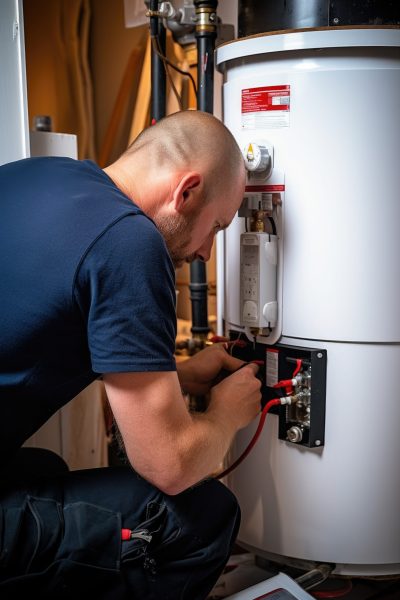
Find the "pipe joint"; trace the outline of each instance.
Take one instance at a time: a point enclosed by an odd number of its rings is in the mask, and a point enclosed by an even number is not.
[[[214,1],[208,1],[210,2],[203,1],[195,2],[194,1],[196,13],[195,20],[196,30],[196,34],[201,34],[208,33],[216,35],[217,29],[217,22],[218,22],[216,10],[218,2]]]

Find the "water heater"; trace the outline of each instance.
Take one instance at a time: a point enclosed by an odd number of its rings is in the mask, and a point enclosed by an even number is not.
[[[400,29],[379,26],[331,27],[252,35],[218,47],[215,62],[223,77],[223,120],[237,139],[248,167],[246,193],[242,207],[227,230],[218,235],[218,297],[221,332],[235,340],[233,351],[242,358],[260,357],[266,364],[263,376],[263,401],[276,395],[293,395],[297,403],[269,415],[261,436],[249,456],[227,477],[227,484],[238,498],[243,513],[238,542],[260,556],[290,563],[326,562],[336,564],[334,574],[372,576],[400,574],[400,390]],[[238,434],[231,450],[231,463],[245,450],[256,429],[256,422]]]

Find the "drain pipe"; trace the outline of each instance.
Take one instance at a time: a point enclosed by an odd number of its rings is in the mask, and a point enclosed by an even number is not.
[[[306,590],[313,588],[318,585],[325,581],[330,575],[334,569],[336,565],[326,564],[323,563],[318,565],[313,569],[296,578],[296,583]]]
[[[213,87],[215,42],[217,34],[217,16],[216,12],[218,0],[194,0],[196,19],[195,35],[197,46],[197,110],[213,113]],[[208,322],[208,288],[205,263],[197,259],[190,264],[190,298],[192,305],[192,326],[191,331],[194,338],[205,340],[210,330]]]
[[[165,56],[166,44],[166,30],[159,16],[159,0],[150,0],[148,14],[150,18],[151,55],[151,125],[158,121],[166,115],[166,74],[164,65],[162,60],[154,48],[154,44],[158,45],[160,52]]]

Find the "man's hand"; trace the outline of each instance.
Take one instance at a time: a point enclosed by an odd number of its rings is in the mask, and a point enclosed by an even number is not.
[[[177,368],[180,384],[183,390],[188,394],[201,396],[207,394],[210,390],[217,382],[218,376],[222,370],[233,372],[240,368],[245,362],[232,356],[226,350],[226,344],[222,343],[218,343],[210,346],[199,352],[192,357],[184,361],[177,363]]]
[[[252,363],[248,363],[212,388],[211,393],[211,397],[208,409],[208,414],[217,418],[225,428],[229,424],[234,432],[246,426],[260,413],[261,407],[261,391],[260,393],[261,382],[256,376],[259,369],[258,365]]]

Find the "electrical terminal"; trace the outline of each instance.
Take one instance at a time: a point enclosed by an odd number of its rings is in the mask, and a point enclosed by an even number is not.
[[[299,372],[292,380],[292,384],[294,388],[303,384],[304,377],[304,373],[303,372]]]
[[[290,396],[286,396],[279,399],[281,405],[290,405],[295,404],[298,400],[298,396],[296,395],[292,395]]]
[[[277,388],[285,388],[296,387],[301,384],[301,377],[299,381],[298,376],[294,378],[286,380],[282,380],[277,383],[272,387]]]

